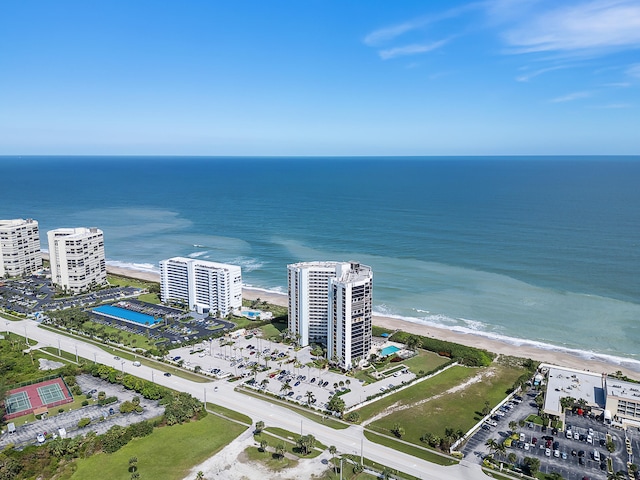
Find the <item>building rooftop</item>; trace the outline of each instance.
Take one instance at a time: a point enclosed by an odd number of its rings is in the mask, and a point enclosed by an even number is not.
[[[178,257],[173,257],[163,261],[181,262],[181,263],[198,265],[211,268],[220,269],[241,268],[240,266],[209,261],[196,258]]]
[[[604,408],[606,399],[603,387],[603,380],[602,375],[591,372],[553,366],[546,366],[543,368],[548,368],[547,381],[547,392],[545,398],[544,411],[553,414],[557,414],[561,413],[560,399],[566,397],[572,397],[577,400],[584,399],[589,405]]]
[[[619,398],[633,401],[639,404],[640,400],[640,384],[619,380],[608,376],[606,383],[607,393],[608,396],[614,396]]]

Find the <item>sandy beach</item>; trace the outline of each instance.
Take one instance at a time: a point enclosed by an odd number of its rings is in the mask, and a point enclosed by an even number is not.
[[[640,378],[640,372],[599,358],[586,358],[568,353],[540,348],[530,345],[515,345],[482,336],[452,331],[447,329],[424,325],[404,320],[377,315],[372,318],[375,325],[392,330],[398,330],[485,349],[495,353],[529,358],[539,361],[572,368],[588,370],[600,373],[610,373],[620,371],[632,378]],[[251,300],[259,298],[275,305],[287,306],[287,296],[283,294],[245,287],[243,291],[243,298]],[[107,269],[109,273],[150,281],[159,282],[160,278],[159,274],[151,272],[144,272],[120,267],[108,266]]]

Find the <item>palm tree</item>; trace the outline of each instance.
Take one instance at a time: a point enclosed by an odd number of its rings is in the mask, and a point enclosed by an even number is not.
[[[511,432],[515,433],[517,426],[517,422],[512,420],[512,421],[509,422],[509,428],[511,431]]]
[[[290,384],[290,382],[284,382],[280,390],[280,392],[286,392],[290,390],[292,390],[292,388]]]
[[[198,471],[196,476],[196,480],[205,480],[204,473],[202,471]]]
[[[334,474],[338,473],[336,471],[337,466],[334,460],[335,460],[335,455],[337,451],[337,448],[333,445],[331,445],[328,450],[332,457],[332,459],[331,460],[334,467]]]
[[[255,381],[257,374],[260,368],[260,367],[257,363],[252,365],[251,365],[250,369],[254,376],[254,381]]]
[[[503,444],[505,443],[498,443],[495,452],[504,458],[506,455],[506,446]]]
[[[280,457],[280,458],[284,458],[285,450],[285,445],[281,442],[279,442],[275,447],[275,451],[276,455]]]
[[[623,480],[627,477],[626,476],[625,472],[621,471],[617,471],[619,472],[611,473],[607,476],[607,480]]]
[[[260,449],[264,452],[266,452],[268,445],[268,444],[267,440],[263,439],[260,442]]]
[[[498,449],[498,444],[495,439],[491,438],[485,442],[485,446],[487,446],[491,455],[492,454]]]
[[[266,389],[269,383],[269,380],[266,378],[262,380],[260,384],[263,389]]]
[[[307,391],[305,395],[306,395],[307,399],[307,404],[310,405],[313,401],[315,398],[315,397],[312,391]]]

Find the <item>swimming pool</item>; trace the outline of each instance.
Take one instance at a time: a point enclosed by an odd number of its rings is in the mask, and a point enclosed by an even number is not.
[[[141,325],[152,326],[162,321],[161,319],[156,319],[149,315],[109,305],[103,305],[93,309],[92,311],[113,318],[136,323]]]
[[[382,349],[382,350],[380,354],[381,357],[385,357],[395,353],[401,350],[401,349],[395,346],[389,346]]]

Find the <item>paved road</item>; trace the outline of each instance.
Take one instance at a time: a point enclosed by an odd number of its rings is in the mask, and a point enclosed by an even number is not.
[[[88,359],[95,359],[99,362],[148,380],[153,378],[155,382],[177,390],[186,392],[202,400],[206,400],[243,413],[251,417],[254,423],[261,420],[268,426],[280,427],[295,433],[313,434],[319,441],[326,445],[335,445],[341,453],[360,455],[363,451],[364,456],[374,461],[425,480],[487,480],[479,466],[466,462],[454,466],[446,467],[434,464],[369,441],[363,435],[363,427],[355,425],[343,430],[335,430],[312,421],[278,405],[242,394],[234,391],[234,383],[219,381],[204,383],[196,383],[176,376],[164,377],[161,370],[145,366],[136,367],[129,361],[117,360],[96,346],[39,328],[36,322],[30,320],[10,321],[0,324],[0,331],[8,330],[20,335],[27,333],[29,338],[37,340],[40,346],[58,346],[58,341],[61,349]],[[214,386],[218,386],[218,391],[214,393]]]

